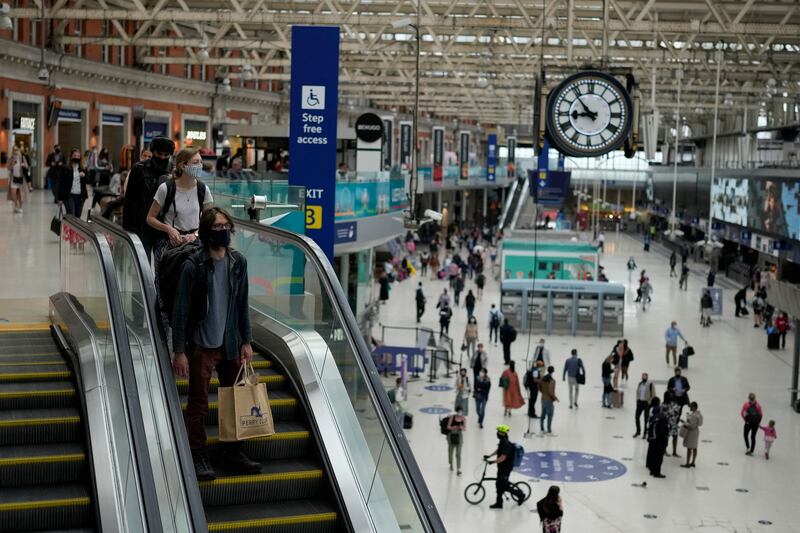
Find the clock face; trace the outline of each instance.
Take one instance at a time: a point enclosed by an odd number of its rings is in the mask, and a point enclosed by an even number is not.
[[[593,71],[587,71],[570,76],[549,93],[547,104],[547,133],[554,147],[566,155],[578,157],[591,157],[603,155],[620,147],[628,136],[632,126],[632,102],[629,93],[617,79],[605,73]]]

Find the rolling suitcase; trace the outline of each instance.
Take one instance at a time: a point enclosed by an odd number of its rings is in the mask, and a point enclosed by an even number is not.
[[[612,405],[615,408],[622,408],[624,401],[624,391],[618,390],[614,390],[611,395]]]
[[[411,429],[413,425],[413,415],[410,413],[406,412],[404,413],[403,424],[403,428],[406,429]]]
[[[780,349],[780,333],[772,333],[768,335],[768,344],[767,346],[769,350],[775,350]]]
[[[684,351],[679,355],[678,362],[678,366],[683,369],[688,369],[688,358],[689,360],[688,354]]]

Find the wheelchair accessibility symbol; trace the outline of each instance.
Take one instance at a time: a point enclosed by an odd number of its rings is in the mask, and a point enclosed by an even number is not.
[[[325,86],[307,86],[303,85],[301,93],[302,103],[301,108],[311,110],[325,110]]]

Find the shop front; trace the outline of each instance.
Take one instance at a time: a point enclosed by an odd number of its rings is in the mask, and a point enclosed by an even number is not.
[[[88,149],[86,137],[86,110],[64,106],[58,109],[56,135],[56,141],[65,152],[75,149],[82,153]]]
[[[127,144],[127,133],[128,113],[109,111],[101,110],[100,146],[108,150],[114,169],[120,168],[120,156],[122,148]]]
[[[183,118],[183,133],[184,147],[197,149],[209,147],[209,124],[208,120],[203,120],[195,118]]]
[[[11,148],[17,148],[28,157],[31,169],[31,174],[34,185],[38,187],[42,186],[41,179],[42,149],[40,145],[41,133],[41,103],[14,100],[12,104],[12,124],[10,140]]]
[[[150,112],[148,110],[143,126],[143,141],[142,146],[146,147],[155,137],[164,136],[170,137],[169,133],[170,127],[169,118],[165,116],[150,116]]]

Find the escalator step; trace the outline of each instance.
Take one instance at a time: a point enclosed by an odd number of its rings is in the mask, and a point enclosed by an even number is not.
[[[287,385],[285,376],[270,369],[259,371],[259,382],[267,384],[270,391],[276,389],[284,389]],[[177,387],[180,394],[188,394],[188,379],[181,378],[176,380]],[[219,381],[217,377],[211,377],[209,391],[215,393],[219,386]]]
[[[80,445],[75,443],[16,446],[6,446],[0,447],[0,487],[17,487],[33,485],[46,485],[62,483],[73,483],[82,481],[86,472],[86,457],[84,451]]]
[[[90,495],[86,487],[79,485],[57,485],[4,489],[0,489],[0,531],[22,532],[89,527],[93,515]]]
[[[81,434],[81,419],[78,409],[63,408],[61,409],[24,409],[8,411],[0,411],[0,445],[40,444],[77,441]]]
[[[314,452],[314,443],[307,427],[301,423],[275,421],[275,427],[276,433],[272,436],[245,440],[242,444],[242,452],[254,461],[261,461],[298,458],[304,457]],[[211,455],[215,454],[219,445],[218,434],[218,426],[206,426],[208,448]]]
[[[75,386],[69,381],[49,381],[47,382],[5,383],[0,383],[0,410],[71,407],[75,404],[76,396]]]
[[[283,460],[262,463],[262,473],[253,475],[240,475],[217,470],[217,479],[213,481],[205,481],[198,483],[205,508],[219,506],[248,504],[322,497],[327,485],[322,468],[317,462],[306,460]]]
[[[272,410],[273,420],[278,421],[297,419],[301,414],[298,400],[286,392],[281,390],[275,391],[268,390],[269,404]],[[214,425],[218,424],[218,394],[209,394],[209,399],[208,412],[205,419],[205,424]],[[182,398],[182,410],[186,412],[186,398]]]
[[[63,360],[59,363],[55,364],[49,364],[35,365],[31,363],[17,363],[5,366],[0,366],[0,383],[17,382],[48,381],[70,379],[73,375],[70,369]]]
[[[341,531],[336,508],[325,500],[303,500],[272,503],[210,508],[206,509],[209,532],[284,533],[324,533]]]

